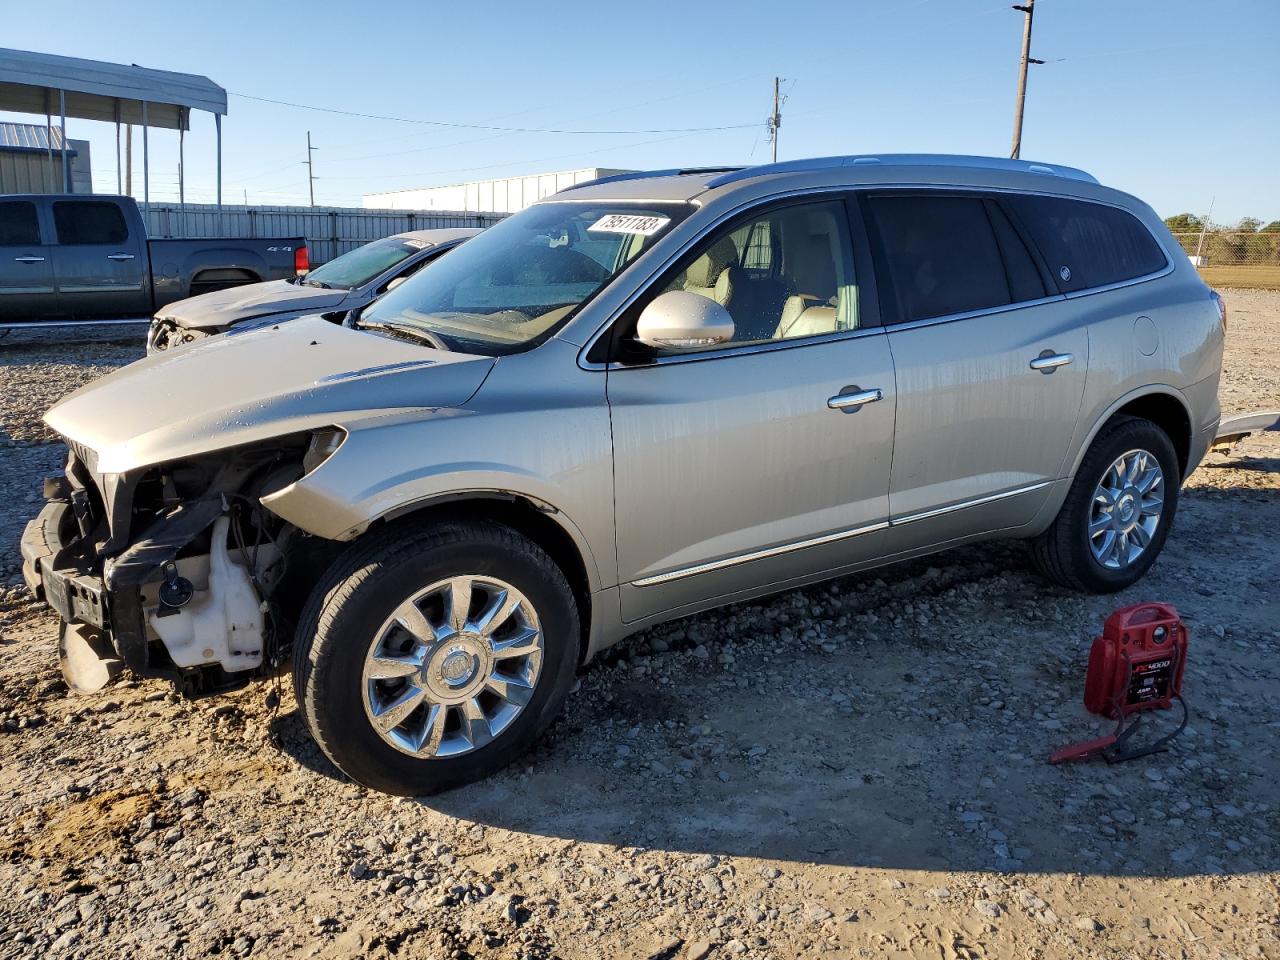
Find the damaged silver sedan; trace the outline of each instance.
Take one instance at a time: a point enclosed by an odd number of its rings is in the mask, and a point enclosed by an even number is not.
[[[390,793],[426,794],[486,776],[522,753],[562,710],[578,667],[612,643],[651,624],[988,537],[1026,538],[1041,573],[1068,588],[1104,592],[1134,584],[1156,560],[1173,523],[1180,486],[1215,437],[1224,320],[1217,301],[1148,206],[1069,168],[978,158],[887,156],[802,161],[740,170],[679,170],[606,179],[559,193],[499,223],[362,309],[205,339],[143,359],[63,399],[45,418],[70,449],[65,475],[45,481],[46,504],[22,542],[26,581],[63,618],[62,665],[71,687],[97,690],[121,670],[171,681],[186,696],[216,695],[292,664],[295,696],[309,729],[330,759],[353,780]]]

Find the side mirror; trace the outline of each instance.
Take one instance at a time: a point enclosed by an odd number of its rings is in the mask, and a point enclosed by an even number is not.
[[[409,277],[401,275],[394,278],[386,285],[386,292],[393,290],[406,281]]]
[[[727,310],[715,300],[690,291],[669,291],[657,297],[644,308],[637,321],[636,338],[640,343],[655,349],[686,349],[718,345],[732,340],[735,330],[733,319]]]

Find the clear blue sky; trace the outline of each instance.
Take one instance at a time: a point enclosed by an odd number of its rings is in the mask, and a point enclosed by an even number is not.
[[[646,167],[768,161],[764,124],[775,74],[785,77],[780,159],[841,153],[921,151],[1008,155],[1022,17],[1001,0],[868,0],[592,3],[252,2],[56,2],[7,4],[3,46],[205,74],[232,92],[224,130],[224,200],[258,203],[306,203],[305,134],[316,144],[317,203],[358,205],[363,193],[587,166]],[[1022,157],[1077,165],[1151,202],[1162,215],[1213,208],[1214,220],[1280,219],[1280,0],[1038,0],[1032,55],[1049,62],[1032,67]],[[356,118],[263,103],[236,94],[424,120],[579,130],[643,130],[748,125],[745,129],[690,133],[499,133]],[[213,122],[195,114],[187,148],[187,199],[210,200],[213,194]],[[115,190],[114,126],[71,119],[68,136],[92,140],[96,189]],[[152,200],[177,199],[176,133],[152,131]],[[135,193],[141,196],[141,149],[135,150]]]

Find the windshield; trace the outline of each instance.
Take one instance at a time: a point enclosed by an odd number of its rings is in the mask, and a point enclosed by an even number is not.
[[[516,352],[551,334],[599,289],[693,209],[687,204],[634,204],[611,202],[553,202],[534,205],[504,220],[426,268],[372,304],[360,317],[359,325],[430,334],[452,349],[492,355]]]
[[[389,237],[359,247],[330,261],[308,273],[304,282],[309,285],[348,289],[363,285],[388,269],[432,245],[428,242],[412,238],[398,237]]]

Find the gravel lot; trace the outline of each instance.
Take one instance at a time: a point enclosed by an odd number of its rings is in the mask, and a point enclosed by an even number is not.
[[[525,763],[489,781],[430,801],[394,800],[344,783],[307,739],[287,689],[278,712],[267,708],[267,685],[195,704],[174,699],[163,682],[123,683],[91,698],[69,698],[57,670],[55,622],[18,587],[16,541],[38,501],[38,477],[59,470],[62,454],[37,419],[53,399],[140,353],[119,334],[62,346],[45,333],[0,340],[0,786],[0,957],[247,957],[603,958],[800,957],[1280,957],[1280,749],[1280,589],[1280,437],[1252,438],[1229,459],[1214,455],[1191,478],[1165,555],[1139,587],[1111,598],[1080,597],[1047,586],[1028,571],[1021,544],[986,544],[666,625],[637,636],[586,672],[564,718]],[[1127,764],[1046,765],[1049,750],[1109,730],[1079,704],[1088,644],[1114,606],[1149,599],[1173,601],[1191,623],[1190,727],[1171,753]],[[1228,412],[1280,406],[1280,292],[1229,291],[1230,331],[1222,402]]]

